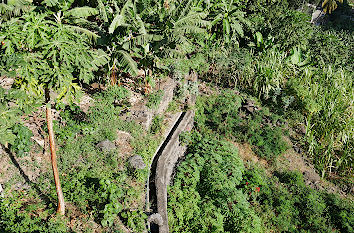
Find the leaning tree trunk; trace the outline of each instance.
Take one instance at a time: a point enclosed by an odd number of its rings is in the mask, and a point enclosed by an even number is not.
[[[46,116],[48,128],[51,156],[52,167],[55,181],[57,195],[58,197],[58,204],[57,213],[59,213],[62,215],[66,214],[65,213],[65,206],[64,199],[60,183],[59,175],[57,165],[56,152],[55,145],[53,128],[52,117],[51,109],[47,106],[46,109]]]

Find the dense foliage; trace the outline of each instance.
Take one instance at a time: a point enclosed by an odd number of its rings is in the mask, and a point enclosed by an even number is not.
[[[77,211],[87,216],[81,221],[88,222],[84,227],[89,229],[93,226],[88,223],[93,219],[104,227],[109,227],[115,230],[120,230],[121,225],[114,224],[119,216],[127,226],[135,231],[140,232],[144,229],[146,216],[143,212],[144,205],[139,204],[139,208],[131,210],[131,206],[140,198],[144,190],[145,180],[147,173],[147,169],[140,171],[133,172],[129,170],[120,154],[118,149],[106,152],[97,147],[97,143],[105,139],[113,141],[117,138],[116,130],[124,130],[134,137],[132,141],[134,151],[143,157],[146,163],[150,160],[159,143],[159,138],[152,134],[144,135],[141,127],[132,123],[126,123],[119,119],[119,113],[126,107],[125,100],[128,95],[128,90],[116,86],[94,96],[94,104],[87,113],[82,112],[77,105],[66,106],[66,111],[62,111],[60,120],[54,122],[54,127],[59,145],[60,162],[59,167],[62,172],[61,180],[65,200],[75,206],[74,210],[69,208],[68,215],[73,217],[73,212]],[[0,231],[9,232],[31,232],[35,231],[46,232],[68,232],[67,219],[52,219],[55,210],[52,204],[48,203],[49,200],[55,200],[56,196],[54,183],[50,183],[51,171],[46,169],[36,180],[37,184],[31,183],[32,189],[26,190],[19,194],[15,192],[11,193],[8,186],[4,193],[5,198],[0,197]],[[78,231],[83,228],[78,224],[71,227],[71,230]],[[34,200],[29,204],[23,200],[23,196]],[[38,189],[42,192],[40,197],[45,197],[44,201],[38,198]],[[58,226],[58,230],[52,230]],[[113,102],[117,103],[116,107]]]
[[[89,1],[61,0],[28,1],[24,0],[13,0],[0,2],[0,79],[9,78],[11,85],[0,85],[0,143],[11,150],[17,158],[25,157],[33,145],[31,140],[32,134],[23,124],[21,116],[31,113],[43,104],[48,96],[61,115],[54,125],[59,145],[61,177],[65,199],[82,215],[76,216],[70,208],[68,214],[73,222],[78,218],[108,231],[120,231],[120,222],[134,232],[144,232],[146,215],[136,201],[142,195],[148,171],[132,172],[114,151],[106,153],[97,148],[96,144],[104,139],[115,140],[117,129],[127,131],[133,136],[132,147],[148,164],[158,144],[163,118],[156,115],[149,133],[133,123],[123,122],[119,117],[120,112],[129,108],[126,100],[129,94],[127,90],[119,86],[128,78],[147,98],[147,106],[153,110],[162,100],[162,91],[150,92],[151,88],[164,76],[170,76],[177,80],[182,80],[193,71],[204,81],[216,85],[218,89],[233,88],[199,99],[196,108],[196,126],[198,130],[190,136],[189,153],[178,170],[169,205],[171,229],[178,232],[253,231],[325,232],[334,228],[342,232],[351,231],[353,226],[352,206],[337,197],[312,190],[305,186],[300,175],[279,172],[272,180],[255,170],[245,170],[234,147],[228,141],[248,142],[257,155],[271,163],[288,148],[282,137],[286,120],[290,129],[296,131],[303,126],[304,131],[291,139],[303,149],[323,178],[336,177],[338,182],[349,186],[353,184],[354,127],[353,104],[353,75],[354,40],[352,18],[340,15],[352,11],[347,1],[319,0],[302,1],[298,0],[96,0]],[[49,173],[45,170],[24,194],[10,194],[10,189],[6,188],[5,197],[0,197],[0,231],[15,232],[66,232],[70,224],[72,232],[92,228],[91,224],[76,230],[67,218],[59,219],[51,216],[54,212],[53,201],[56,195],[53,184],[47,186]],[[93,95],[94,105],[84,114],[74,103],[84,87],[88,87],[93,81],[110,86],[107,90]],[[310,16],[306,14],[307,2],[324,7],[328,14],[338,7],[331,15],[326,15],[327,24],[320,26],[309,24]],[[184,81],[178,88],[176,95],[198,92],[198,86]],[[263,107],[250,113],[244,106],[249,99]],[[38,190],[45,190],[46,198],[38,199]]]
[[[244,170],[243,164],[238,155],[236,147],[224,140],[219,139],[207,134],[194,133],[191,137],[191,143],[184,162],[179,166],[173,185],[169,191],[169,221],[171,232],[261,232],[260,219],[252,209],[247,201],[247,197],[242,191],[237,188],[242,179],[242,174]]]
[[[343,199],[337,195],[315,190],[305,184],[303,177],[300,173],[276,170],[271,175],[253,164],[247,164],[246,169],[235,147],[224,136],[230,137],[219,129],[227,128],[236,135],[238,130],[234,125],[227,126],[233,119],[238,120],[237,95],[227,92],[220,95],[202,99],[205,109],[197,111],[197,128],[189,135],[183,135],[182,141],[188,145],[187,153],[184,160],[178,167],[174,182],[169,191],[169,199],[168,204],[170,231],[175,232],[352,232],[354,224],[354,216],[351,210],[354,206],[352,201]],[[280,139],[272,138],[266,147],[273,147],[272,152],[277,153],[279,144],[275,141]],[[219,100],[220,108],[212,104]],[[225,110],[225,101],[230,108]],[[255,150],[258,154],[263,155],[259,150]],[[258,123],[257,127],[262,127],[262,123]],[[255,141],[260,142],[262,137]],[[231,112],[235,112],[232,117]]]

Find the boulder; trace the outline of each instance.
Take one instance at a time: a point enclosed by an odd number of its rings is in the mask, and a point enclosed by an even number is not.
[[[104,152],[108,152],[116,149],[116,147],[114,143],[106,139],[107,140],[104,140],[97,144],[97,148],[98,147]]]
[[[143,160],[141,156],[137,155],[135,155],[129,158],[129,165],[133,168],[137,170],[142,169],[143,169],[147,166],[146,165]]]
[[[315,25],[320,25],[324,23],[325,19],[325,14],[322,9],[317,9],[313,12],[312,16],[311,23]]]
[[[163,225],[163,221],[162,217],[159,213],[155,213],[151,215],[148,218],[148,222],[153,223],[154,223],[160,226]]]

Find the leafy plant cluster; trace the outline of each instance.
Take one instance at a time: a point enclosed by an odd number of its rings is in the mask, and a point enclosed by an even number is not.
[[[124,87],[113,86],[94,96],[94,103],[86,114],[76,108],[72,110],[68,109],[62,112],[64,124],[58,124],[58,130],[71,131],[74,136],[69,138],[63,138],[61,142],[61,170],[66,174],[63,178],[63,191],[68,201],[75,204],[80,210],[93,216],[94,220],[106,229],[121,230],[122,225],[117,224],[121,222],[132,231],[140,232],[144,230],[146,217],[143,211],[145,204],[141,199],[145,189],[145,181],[148,174],[146,170],[131,172],[126,163],[127,158],[123,158],[119,147],[114,151],[105,152],[97,147],[97,143],[106,139],[113,141],[117,139],[116,130],[122,130],[130,133],[133,137],[131,144],[135,153],[141,155],[146,163],[150,161],[153,154],[159,144],[160,138],[151,133],[144,133],[141,127],[131,122],[126,122],[119,119],[120,112],[128,106],[126,100],[129,94]]]
[[[26,127],[25,127],[21,125],[15,125],[12,130],[16,135],[16,138],[11,148],[16,154],[18,157],[22,157],[27,153],[30,151],[32,145],[31,136],[33,136],[32,132]]]
[[[171,232],[352,232],[354,224],[354,217],[352,212],[353,204],[352,200],[340,197],[336,194],[330,194],[323,191],[314,190],[305,184],[303,177],[300,173],[287,171],[275,171],[270,175],[254,165],[249,165],[245,168],[238,155],[236,148],[221,136],[209,130],[198,128],[189,135],[183,135],[184,141],[188,143],[187,154],[184,161],[179,165],[172,185],[169,190],[168,208],[170,229]]]
[[[5,232],[51,232],[62,233],[67,232],[68,229],[65,220],[58,218],[54,218],[50,216],[54,214],[54,209],[50,209],[44,210],[45,206],[38,198],[34,198],[31,205],[28,205],[25,200],[28,198],[29,193],[11,192],[11,193],[6,189],[4,193],[2,193],[6,195],[6,198],[0,196],[0,231]],[[35,195],[32,192],[31,195]],[[42,210],[39,213],[38,210]]]
[[[160,90],[149,94],[147,100],[148,98],[148,101],[146,105],[148,107],[151,109],[157,109],[162,99],[164,94],[162,90]]]
[[[231,144],[225,140],[212,136],[212,132],[205,133],[194,132],[191,136],[192,140],[188,147],[187,154],[185,160],[179,165],[173,186],[169,190],[168,213],[170,230],[173,232],[261,232],[261,221],[247,201],[247,196],[237,187],[241,182],[244,169],[243,163],[238,156],[237,149]]]
[[[239,187],[246,193],[250,188],[255,186],[259,187],[257,195],[249,194],[248,200],[251,202],[257,213],[262,219],[264,223],[265,231],[294,232],[352,232],[354,224],[354,217],[351,208],[353,208],[353,202],[349,200],[344,200],[336,195],[315,190],[305,185],[302,175],[300,173],[287,171],[277,172],[270,178],[261,170],[257,168],[251,168],[244,173],[243,181]]]
[[[275,115],[270,114],[267,109],[263,109],[256,111],[252,114],[246,115],[247,110],[242,108],[241,108],[243,97],[229,90],[230,91],[224,91],[220,94],[216,94],[211,96],[200,97],[197,102],[196,123],[199,127],[206,127],[215,131],[222,135],[242,141],[247,141],[253,146],[258,156],[265,158],[271,161],[284,152],[288,146],[282,137],[284,130],[276,124],[282,121]],[[265,121],[269,119],[270,123]]]
[[[216,83],[224,87],[233,87],[257,97],[272,109],[286,118],[294,125],[302,124],[306,125],[306,135],[300,140],[322,176],[335,173],[345,176],[352,173],[353,159],[353,140],[352,101],[353,97],[352,78],[353,66],[352,62],[353,52],[353,39],[352,30],[346,30],[340,29],[341,25],[329,24],[323,27],[316,27],[307,23],[309,16],[288,7],[284,0],[282,4],[272,4],[268,7],[257,6],[253,13],[248,15],[257,31],[254,35],[254,41],[250,41],[247,46],[239,48],[225,48],[222,53],[211,50],[208,60],[211,64],[211,69],[204,75],[205,79]]]
[[[133,137],[132,145],[135,153],[141,155],[147,164],[160,141],[154,133],[159,130],[160,119],[156,118],[152,132],[144,134],[139,126],[119,120],[119,113],[128,106],[124,99],[128,94],[126,90],[115,86],[95,96],[95,104],[86,115],[73,105],[62,107],[64,103],[71,103],[80,93],[81,87],[94,81],[116,83],[116,78],[128,77],[138,80],[137,75],[142,76],[144,85],[148,86],[152,79],[168,74],[180,80],[193,71],[203,74],[204,78],[222,86],[235,87],[256,97],[285,117],[292,120],[294,125],[301,123],[306,124],[306,132],[301,142],[323,175],[334,172],[343,175],[352,175],[353,152],[352,79],[353,36],[349,26],[340,31],[340,25],[319,28],[308,24],[309,16],[290,8],[303,4],[298,1],[236,0],[214,0],[210,1],[188,0],[124,0],[69,1],[61,0],[30,1],[15,0],[0,3],[0,75],[12,78],[14,82],[10,90],[0,89],[0,143],[9,145],[20,154],[29,150],[30,143],[28,130],[16,125],[20,115],[51,99],[62,109],[61,120],[55,123],[55,130],[59,139],[61,158],[59,165],[63,172],[63,189],[68,201],[78,206],[81,211],[92,215],[96,222],[109,226],[117,216],[139,233],[145,218],[140,207],[136,210],[128,209],[142,192],[142,184],[147,174],[146,170],[130,174],[117,168],[124,167],[124,161],[113,151],[105,154],[95,146],[103,139],[115,140],[117,129],[128,131]],[[240,116],[242,99],[238,95],[226,94],[199,101],[197,120],[200,128],[209,128],[228,137],[250,142],[259,155],[270,160],[283,152],[286,148],[281,139],[281,130],[272,126],[278,122],[264,110],[247,117]],[[228,218],[244,212],[246,216],[254,216],[245,202],[247,195],[238,193],[241,204],[237,207],[245,211],[213,211],[221,206],[225,207],[218,198],[215,203],[207,197],[215,194],[204,193],[207,225],[219,230],[228,229],[234,222]],[[23,207],[12,206],[12,211],[1,220],[15,227],[7,231],[30,231],[37,218],[13,218],[23,212]],[[238,222],[239,229],[258,229],[257,217],[252,217],[250,221]],[[56,190],[44,186],[47,182],[48,173],[40,175],[41,187],[54,200]],[[122,186],[126,202],[121,209],[113,197]],[[151,94],[149,102],[154,106],[160,101],[158,95]],[[109,180],[113,183],[110,191],[108,186],[100,185],[101,180]],[[198,229],[189,215],[190,229]],[[103,190],[104,196],[97,196],[97,190]],[[331,7],[335,1],[326,1]],[[222,172],[216,171],[222,177],[226,179]],[[211,179],[212,174],[203,174]],[[132,188],[134,181],[139,184]],[[270,125],[264,124],[265,118]],[[119,173],[126,174],[120,178]],[[32,228],[39,231],[43,228]]]
[[[141,199],[145,189],[145,181],[148,174],[147,169],[133,173],[129,171],[126,162],[127,158],[122,157],[120,148],[106,152],[97,147],[98,143],[106,139],[113,141],[117,139],[116,130],[123,130],[130,133],[133,138],[131,142],[134,152],[142,156],[146,163],[151,160],[151,157],[159,144],[160,138],[152,133],[144,133],[141,126],[119,119],[120,112],[126,108],[126,100],[129,91],[122,87],[115,86],[93,96],[92,105],[86,113],[82,112],[78,106],[72,104],[61,109],[60,118],[55,122],[54,129],[58,139],[60,159],[59,167],[61,171],[60,176],[62,187],[66,202],[75,207],[74,214],[70,208],[67,217],[63,217],[60,228],[48,232],[58,232],[65,226],[63,232],[79,230],[80,228],[89,231],[91,226],[85,223],[91,221],[97,223],[104,232],[109,229],[117,231],[121,230],[120,222],[133,231],[138,232],[144,232],[146,216],[143,211],[146,203]],[[4,198],[0,200],[0,204],[3,208],[1,214],[1,226],[7,226],[7,232],[47,232],[46,227],[52,222],[47,222],[55,211],[53,204],[47,207],[41,199],[35,203],[24,201],[27,200],[36,199],[37,194],[33,188],[30,193],[26,194],[26,199],[22,202],[17,201],[18,195],[12,198],[10,194],[6,192]],[[55,185],[47,180],[51,177],[51,171],[44,170],[35,181],[39,188],[51,201],[56,199]],[[68,227],[70,218],[75,218],[75,211],[87,217],[77,219],[77,223]],[[30,209],[38,212],[39,216],[30,214]],[[60,220],[53,218],[53,224]],[[6,208],[10,209],[5,214]]]

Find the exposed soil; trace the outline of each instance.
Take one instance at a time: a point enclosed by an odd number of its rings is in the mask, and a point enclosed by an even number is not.
[[[280,169],[285,169],[293,171],[298,171],[302,173],[306,184],[313,188],[317,190],[325,190],[329,193],[339,193],[342,197],[346,195],[342,190],[332,183],[321,178],[314,167],[307,158],[300,154],[295,151],[293,145],[291,141],[288,137],[283,137],[290,146],[290,150],[289,148],[282,156],[279,156],[277,163]]]
[[[346,194],[339,188],[330,182],[323,179],[318,175],[313,165],[305,158],[300,154],[296,152],[293,148],[292,143],[288,137],[284,137],[290,148],[283,154],[277,158],[276,162],[272,165],[266,160],[258,157],[253,151],[250,144],[246,143],[242,143],[232,142],[239,150],[239,155],[243,161],[247,164],[257,164],[264,168],[269,176],[276,170],[283,170],[298,171],[303,174],[305,184],[317,190],[324,190],[330,193],[336,193],[342,196],[346,196]]]

